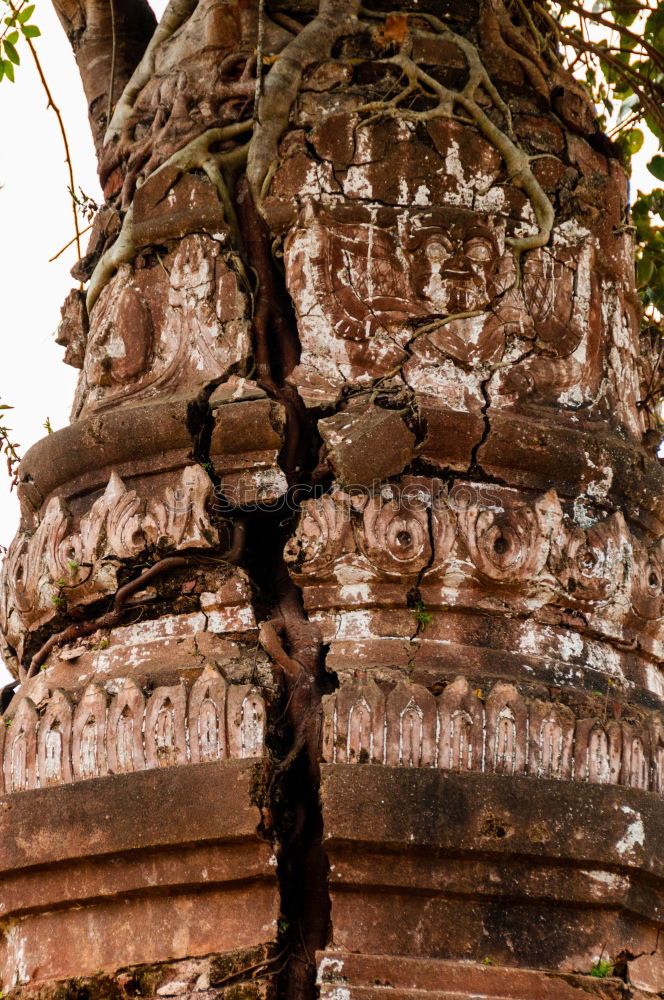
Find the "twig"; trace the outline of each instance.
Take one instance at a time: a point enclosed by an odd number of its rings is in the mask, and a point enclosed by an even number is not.
[[[59,258],[76,240],[76,237],[73,237],[70,241],[57,252],[53,257],[49,258],[48,262],[52,262]],[[92,228],[92,223],[85,228],[86,229],[81,230],[80,235],[82,236]]]
[[[80,235],[76,204],[74,198],[75,185],[73,168],[68,139],[61,113],[55,102],[33,43],[29,37],[25,39],[36,66],[40,80],[48,99],[47,108],[51,107],[57,118],[65,150],[65,154],[70,183],[70,190],[72,194],[72,208],[75,232],[74,240],[76,243],[78,259],[81,259]],[[13,14],[18,12],[11,0],[6,0]]]

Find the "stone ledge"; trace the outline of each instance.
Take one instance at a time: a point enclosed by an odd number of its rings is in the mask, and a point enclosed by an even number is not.
[[[324,844],[330,863],[332,947],[363,952],[481,962],[486,956],[495,964],[571,972],[592,968],[602,950],[607,956],[656,954],[650,977],[659,977],[663,965],[657,942],[664,919],[664,868],[661,848],[664,802],[636,789],[576,783],[491,774],[442,772],[435,769],[323,764],[322,769]]]
[[[487,851],[500,854],[552,858],[578,866],[603,863],[620,870],[647,871],[653,878],[664,878],[662,843],[664,827],[664,801],[640,790],[615,786],[565,782],[541,778],[534,784],[526,777],[484,773],[446,772],[428,768],[374,767],[344,764],[322,765],[322,796],[327,850],[370,846],[380,850],[433,849],[440,851]]]
[[[31,983],[110,972],[128,965],[152,963],[257,946],[275,939],[279,904],[275,862],[270,845],[257,834],[260,814],[252,799],[256,762],[234,760],[127,774],[7,796],[0,799],[0,869],[3,873],[2,940],[0,944],[0,977],[6,988]]]
[[[191,765],[186,768],[164,768],[88,780],[83,782],[7,795],[0,798],[0,872],[4,873],[73,859],[212,841],[258,840],[256,829],[260,822],[259,810],[250,797],[257,761],[227,760]],[[186,819],[186,832],[177,818]]]
[[[398,995],[399,1000],[468,1000],[480,997],[484,1000],[590,1000],[594,997],[603,1000],[622,1000],[630,995],[622,981],[615,979],[599,979],[584,975],[564,975],[537,970],[508,968],[472,963],[375,955],[362,955],[328,951],[317,953],[320,1000],[380,1000]]]

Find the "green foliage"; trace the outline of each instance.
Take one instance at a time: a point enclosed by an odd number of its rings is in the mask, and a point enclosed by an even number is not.
[[[19,49],[24,40],[29,41],[41,35],[40,29],[30,22],[36,5],[23,2],[17,4],[11,0],[0,0],[0,17],[2,17],[2,29],[0,33],[0,81],[6,79],[11,82],[15,82],[15,72],[14,67],[20,65],[21,59]]]
[[[639,192],[632,208],[632,219],[636,230],[637,252],[637,286],[647,312],[653,307],[660,313],[664,313],[664,226],[664,189],[658,188],[646,195]],[[664,162],[664,157],[659,158]]]
[[[411,607],[411,612],[415,618],[419,628],[423,631],[432,623],[432,614],[427,609],[425,604],[420,599]]]
[[[600,959],[590,970],[590,976],[598,978],[605,978],[613,975],[614,967],[612,964],[604,960]]]

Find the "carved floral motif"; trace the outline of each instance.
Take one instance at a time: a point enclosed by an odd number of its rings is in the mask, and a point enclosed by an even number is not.
[[[35,533],[20,532],[12,542],[0,579],[0,626],[10,644],[16,648],[24,631],[39,628],[68,607],[88,604],[118,589],[117,573],[122,561],[135,559],[151,550],[163,552],[194,548],[212,548],[219,544],[218,532],[209,519],[208,507],[213,497],[213,483],[200,466],[190,466],[181,473],[179,482],[166,488],[162,497],[141,498],[136,491],[128,489],[114,471],[103,495],[96,500],[89,511],[77,520],[60,497],[51,498]]]
[[[489,495],[461,487],[454,498],[442,491],[440,482],[410,479],[397,500],[389,483],[377,494],[352,494],[339,489],[318,499],[304,502],[295,535],[286,545],[285,556],[294,580],[306,591],[315,584],[324,583],[327,589],[316,591],[320,607],[343,607],[354,584],[355,605],[378,606],[393,599],[393,586],[398,582],[406,593],[411,586],[425,587],[430,608],[467,597],[475,605],[499,585],[503,600],[513,601],[515,610],[530,613],[533,609],[560,606],[573,611],[577,622],[618,623],[649,629],[658,638],[664,613],[664,543],[661,539],[648,546],[631,531],[621,513],[582,527],[566,516],[554,490],[529,503],[515,503],[512,492],[491,486]]]

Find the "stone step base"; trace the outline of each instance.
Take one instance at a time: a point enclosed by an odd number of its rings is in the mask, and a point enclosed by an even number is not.
[[[363,955],[326,951],[317,953],[320,1000],[596,1000],[644,1000],[655,995],[635,991],[618,978],[596,978],[589,975],[580,975],[439,960],[410,958],[401,956]]]

